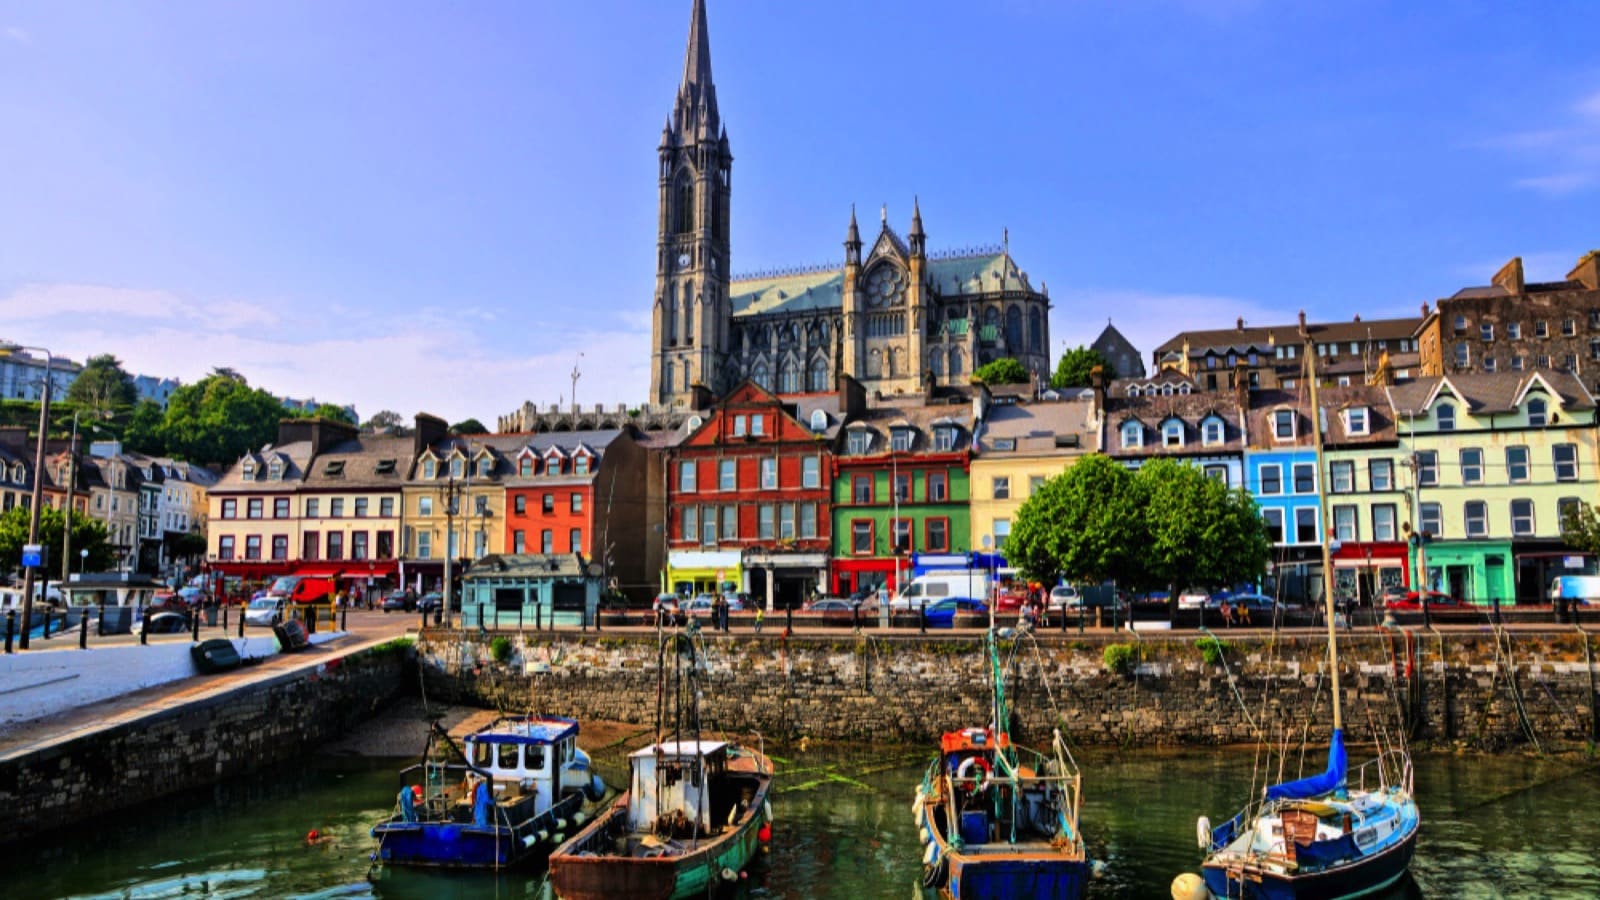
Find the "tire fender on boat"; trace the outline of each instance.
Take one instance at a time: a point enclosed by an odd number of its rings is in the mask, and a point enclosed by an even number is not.
[[[1198,818],[1196,826],[1196,835],[1199,848],[1203,850],[1210,850],[1212,843],[1212,829],[1208,817],[1203,815]]]
[[[773,816],[770,804],[770,800],[763,800],[763,811],[768,822],[773,821]]]
[[[725,881],[731,882],[737,880],[738,876],[737,871],[730,867],[723,867],[720,872],[721,878]]]
[[[934,844],[930,842],[926,847],[923,857],[923,862],[925,866],[931,865],[938,859],[938,847]]]
[[[924,864],[922,880],[923,886],[927,888],[937,888],[946,881],[946,860],[941,858],[934,862]]]
[[[932,840],[932,836],[929,829],[925,826],[920,829],[919,835],[922,844],[926,845],[930,844]]]

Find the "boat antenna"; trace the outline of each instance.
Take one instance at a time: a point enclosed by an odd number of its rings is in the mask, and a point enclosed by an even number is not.
[[[1317,475],[1316,486],[1319,520],[1326,522],[1325,488],[1327,475],[1324,458],[1322,412],[1318,398],[1318,380],[1315,349],[1302,311],[1300,315],[1300,336],[1304,345],[1304,354],[1308,371],[1313,439]],[[1328,649],[1332,696],[1333,727],[1336,733],[1342,729],[1342,711],[1340,677],[1336,641],[1335,612],[1331,585],[1333,573],[1327,532],[1324,528],[1318,536],[1324,573],[1322,585],[1325,616],[1328,633]]]

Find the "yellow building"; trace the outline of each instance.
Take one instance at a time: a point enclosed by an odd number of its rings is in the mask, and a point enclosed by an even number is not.
[[[1042,483],[1066,471],[1078,458],[1094,449],[1090,428],[1091,402],[1080,399],[1026,403],[995,403],[991,398],[985,405],[977,437],[977,450],[970,467],[971,490],[970,516],[973,547],[952,550],[982,550],[984,537],[990,538],[990,546],[1003,554],[1003,543],[1020,506]]]
[[[407,572],[415,572],[427,588],[442,580],[444,560],[454,560],[457,575],[464,570],[464,562],[505,552],[505,479],[516,473],[515,454],[528,444],[527,435],[443,435],[420,450],[404,490],[405,527],[401,553],[407,558]]]

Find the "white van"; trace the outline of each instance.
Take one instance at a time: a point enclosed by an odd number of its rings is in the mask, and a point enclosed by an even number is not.
[[[985,603],[990,591],[990,580],[988,571],[972,570],[953,570],[928,573],[914,578],[903,586],[901,590],[890,602],[890,611],[899,612],[914,611],[950,597],[972,599]]]
[[[1600,576],[1576,575],[1558,576],[1551,580],[1550,599],[1554,601],[1559,599],[1578,600],[1587,603],[1600,602]]]

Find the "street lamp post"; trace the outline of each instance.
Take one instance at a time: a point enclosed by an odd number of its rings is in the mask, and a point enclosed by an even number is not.
[[[78,476],[76,459],[79,415],[79,411],[74,410],[71,438],[69,444],[67,466],[67,490],[64,511],[63,545],[62,556],[62,583],[69,581],[72,537],[73,509],[75,497],[75,484]]]
[[[52,384],[53,355],[44,348],[5,344],[0,346],[0,355],[10,355],[20,350],[33,350],[44,353],[46,360],[43,386],[41,391],[40,420],[37,438],[32,487],[28,544],[37,546],[42,494],[42,484],[49,408]],[[36,566],[25,566],[23,605],[19,645],[21,649],[28,650]]]

